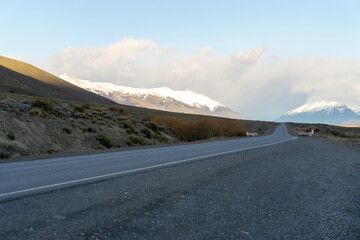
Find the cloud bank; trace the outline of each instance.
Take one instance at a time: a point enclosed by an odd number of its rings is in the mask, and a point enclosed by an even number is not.
[[[42,67],[55,74],[69,73],[80,78],[95,81],[111,82],[119,85],[144,88],[165,86],[178,90],[184,90],[189,89],[206,95],[228,106],[248,118],[273,120],[289,110],[303,104],[307,101],[313,101],[321,99],[328,99],[344,103],[354,107],[360,107],[359,95],[360,91],[360,61],[353,61],[313,56],[306,56],[290,59],[282,59],[278,57],[263,57],[267,47],[239,51],[230,56],[225,56],[218,54],[210,47],[205,47],[190,55],[183,56],[170,46],[159,46],[153,41],[129,37],[104,47],[88,48],[80,49],[68,47],[50,57]]]
[[[241,63],[248,64],[252,64],[256,62],[266,50],[266,47],[262,47],[251,50],[243,51],[238,53],[233,56],[233,59],[240,62]]]

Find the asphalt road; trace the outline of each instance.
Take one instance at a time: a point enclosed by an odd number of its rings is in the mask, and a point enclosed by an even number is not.
[[[6,200],[29,195],[76,185],[84,184],[122,175],[152,169],[173,165],[236,152],[275,144],[294,139],[294,137],[289,135],[287,129],[284,125],[279,125],[272,135],[258,137],[206,143],[146,149],[107,153],[78,156],[71,157],[39,160],[25,162],[5,163],[0,165],[0,200]]]
[[[360,239],[360,150],[324,139],[303,137],[270,146],[211,157],[197,161],[169,166],[62,189],[0,202],[0,239],[175,239],[329,239]]]

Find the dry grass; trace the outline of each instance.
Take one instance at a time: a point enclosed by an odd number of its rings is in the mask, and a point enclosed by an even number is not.
[[[340,127],[351,128],[360,128],[360,125],[336,125]]]
[[[179,117],[171,116],[156,116],[151,118],[151,121],[156,122],[168,128],[173,131],[176,136],[180,137],[182,141],[193,141],[206,139],[214,137],[225,137],[244,136],[247,130],[243,124],[238,121],[226,119],[206,118],[201,117],[197,119],[193,120],[184,119]]]
[[[5,118],[0,141],[0,159],[39,155],[53,153],[54,151],[46,152],[53,149],[62,153],[98,149],[104,149],[108,147],[117,148],[131,146],[178,143],[180,141],[191,141],[205,139],[213,137],[224,137],[243,136],[246,131],[256,132],[260,134],[270,134],[275,127],[277,123],[257,121],[224,119],[216,117],[167,112],[158,110],[147,109],[129,106],[112,106],[94,103],[87,103],[68,100],[54,99],[17,94],[0,92],[0,117]],[[102,145],[100,136],[108,136],[111,144]],[[51,103],[52,110],[48,112],[42,109],[47,102]],[[6,134],[13,131],[17,139],[12,142]],[[11,148],[3,144],[3,139],[15,146]],[[36,108],[31,105],[37,101]],[[14,117],[21,121],[13,121]],[[75,106],[81,107],[74,111]],[[46,132],[43,126],[45,122]],[[152,120],[157,118],[157,122]],[[172,126],[170,131],[168,126]],[[37,137],[33,138],[36,133]]]
[[[116,105],[116,103],[108,99],[80,88],[60,78],[27,63],[0,56],[0,83],[1,87],[0,92],[23,94],[41,97],[55,98],[59,99],[80,101],[85,102],[91,102],[103,104]]]
[[[57,77],[51,74],[33,66],[24,62],[0,56],[0,65],[17,72],[25,75],[39,80],[47,83],[56,84],[60,84],[61,80]]]
[[[298,135],[299,132],[308,132],[314,129],[315,131],[314,137],[328,138],[329,139],[337,142],[342,143],[347,145],[360,146],[360,128],[355,126],[349,127],[332,125],[320,124],[309,124],[295,123],[291,123],[287,125],[289,125],[294,135]]]

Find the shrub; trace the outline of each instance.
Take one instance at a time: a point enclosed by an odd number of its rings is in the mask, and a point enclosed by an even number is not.
[[[38,100],[36,100],[32,103],[32,107],[36,107],[48,112],[54,111],[53,110],[54,103],[49,101],[37,99]]]
[[[127,130],[125,131],[129,134],[135,133],[135,127],[131,121],[127,120],[123,121],[121,121],[121,127],[122,127]]]
[[[10,153],[9,153],[5,152],[7,153],[3,152],[0,151],[0,159],[7,159],[11,156]]]
[[[65,126],[62,130],[68,134],[71,134],[72,132],[72,130],[70,128],[66,127]]]
[[[125,121],[129,119],[126,117],[118,117],[118,121],[121,123],[123,121]]]
[[[124,112],[123,108],[115,106],[110,106],[109,109],[109,111],[114,112],[118,112],[123,113]]]
[[[14,133],[10,132],[7,134],[7,137],[11,140],[15,140],[15,136]]]
[[[227,137],[240,136],[244,136],[247,131],[243,124],[236,120],[224,119],[210,118],[212,117],[204,118],[204,117],[193,120],[187,120],[182,118],[171,116],[159,116],[151,118],[151,120],[158,123],[163,125],[168,128],[183,141],[192,141],[210,138],[223,136]]]
[[[144,140],[137,137],[135,137],[131,136],[130,138],[130,142],[134,144],[145,145],[145,144]]]
[[[160,135],[156,135],[153,137],[162,143],[168,143],[168,139],[167,138]]]
[[[94,117],[92,113],[86,112],[85,111],[86,118],[90,120],[94,120]]]
[[[75,113],[76,112],[84,113],[85,111],[84,107],[75,105],[73,109]]]
[[[46,152],[49,154],[52,154],[60,152],[59,151],[54,149],[50,149]]]
[[[158,134],[160,134],[160,129],[157,123],[153,122],[147,122],[146,125],[146,127],[150,129],[154,132]]]
[[[43,114],[41,110],[39,109],[34,109],[36,110],[32,110],[29,112],[30,116],[43,116]]]
[[[105,136],[103,135],[99,135],[101,136],[97,137],[97,139],[101,144],[107,148],[111,148],[113,146],[111,140]]]
[[[90,133],[95,133],[96,131],[96,130],[90,127],[86,130]]]
[[[142,131],[142,132],[147,138],[151,139],[152,137],[152,133],[148,128],[144,128]]]
[[[91,107],[90,103],[85,103],[81,105],[83,106],[82,107],[85,109],[90,109]]]

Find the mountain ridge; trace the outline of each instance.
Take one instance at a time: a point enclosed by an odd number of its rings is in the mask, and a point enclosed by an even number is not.
[[[154,109],[175,112],[206,115],[230,118],[239,119],[243,119],[243,117],[226,106],[206,96],[189,90],[183,91],[176,91],[166,87],[146,89],[118,86],[111,83],[95,82],[80,79],[70,74],[66,73],[59,76],[59,77],[75,85],[108,98],[120,104]]]
[[[333,101],[325,100],[320,100],[313,102],[309,102],[287,112],[274,121],[285,122],[310,123],[315,123],[332,124],[336,125],[345,124],[356,121],[360,121],[360,116],[347,106],[345,104],[339,103]]]
[[[118,105],[113,101],[85,90],[74,85],[47,72],[27,63],[12,59],[0,56],[0,91],[41,97],[62,99],[67,100],[87,102],[112,105]]]

